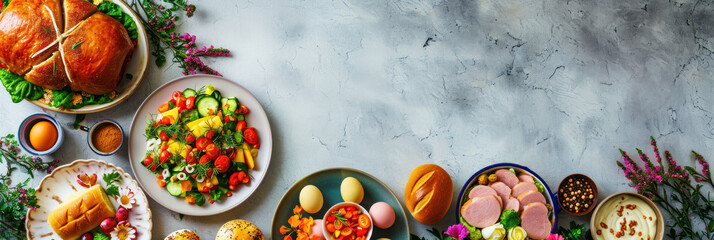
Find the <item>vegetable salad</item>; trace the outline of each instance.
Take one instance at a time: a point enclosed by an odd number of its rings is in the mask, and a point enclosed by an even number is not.
[[[157,174],[157,184],[168,191],[173,196],[185,198],[185,202],[202,206],[207,200],[212,204],[223,196],[230,197],[239,186],[250,182],[249,170],[254,169],[260,143],[256,129],[247,125],[245,117],[249,112],[248,108],[240,103],[236,97],[225,97],[210,84],[197,90],[189,88],[182,91],[175,91],[167,102],[158,107],[159,114],[149,116],[145,134],[147,138],[147,152],[142,162],[149,170]]]

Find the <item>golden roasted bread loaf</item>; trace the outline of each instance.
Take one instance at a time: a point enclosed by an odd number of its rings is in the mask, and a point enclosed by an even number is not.
[[[19,75],[35,85],[54,90],[62,89],[68,86],[75,91],[83,91],[91,94],[100,95],[114,91],[122,78],[122,72],[134,49],[134,44],[123,25],[117,20],[101,12],[91,2],[84,0],[25,0],[23,1],[12,1],[0,15],[0,62],[6,64],[11,72]]]
[[[415,219],[424,224],[430,225],[439,222],[445,215],[450,207],[453,195],[453,184],[450,175],[443,169],[437,165],[431,164],[426,164],[417,167],[411,173],[405,189],[405,202],[408,209]]]
[[[183,230],[178,230],[174,232],[167,236],[164,240],[201,240],[200,236],[196,233],[193,231],[186,229],[181,229]]]
[[[218,240],[265,240],[264,236],[259,228],[254,224],[250,222],[245,220],[238,219],[236,220],[232,220],[224,224],[218,231],[217,235],[215,239]]]
[[[87,189],[78,192],[72,195],[57,207],[49,213],[47,221],[56,233],[63,239],[76,239],[98,226],[104,219],[115,216],[115,212],[113,206],[101,185],[97,184]]]

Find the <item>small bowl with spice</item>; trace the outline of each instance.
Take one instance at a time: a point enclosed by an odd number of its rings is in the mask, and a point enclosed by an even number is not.
[[[21,123],[18,132],[18,139],[20,144],[23,149],[33,155],[47,155],[56,151],[61,145],[63,141],[63,131],[58,121],[50,115],[43,113],[38,113],[29,116]]]
[[[617,239],[631,239],[662,240],[664,236],[664,220],[660,211],[653,201],[642,195],[630,192],[621,192],[612,195],[604,199],[597,207],[594,211],[590,221],[591,236],[596,240]]]
[[[103,119],[96,122],[88,129],[83,129],[88,132],[87,137],[87,141],[91,149],[97,154],[104,156],[112,155],[118,151],[123,144],[124,138],[123,129],[116,121],[109,119]]]
[[[583,216],[593,211],[597,204],[598,200],[598,190],[596,185],[592,179],[582,174],[573,174],[568,176],[559,184],[557,198],[562,210],[571,215],[576,216]]]

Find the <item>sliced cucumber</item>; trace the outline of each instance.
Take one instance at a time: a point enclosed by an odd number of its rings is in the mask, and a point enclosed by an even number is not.
[[[188,88],[184,90],[182,94],[185,97],[196,96],[198,95],[196,91],[194,89]]]
[[[227,98],[223,97],[225,98],[221,98],[220,101],[221,105],[220,105],[222,109],[223,111],[223,114],[226,115],[226,111],[224,110],[223,109],[224,108],[225,108],[227,100],[229,99]]]
[[[168,183],[167,182],[166,188],[169,193],[173,196],[179,196],[182,192],[182,187],[179,181],[172,181]]]
[[[223,98],[222,101],[222,110],[224,114],[229,113],[229,112],[232,113],[236,111],[239,105],[238,99],[234,97],[230,97],[232,98]],[[225,103],[224,101],[225,99]]]
[[[222,95],[221,95],[220,91],[216,90],[211,94],[210,94],[213,98],[218,99],[216,100],[222,99]]]
[[[199,100],[196,104],[198,111],[202,118],[210,115],[215,115],[219,108],[219,101],[212,97],[204,97]]]

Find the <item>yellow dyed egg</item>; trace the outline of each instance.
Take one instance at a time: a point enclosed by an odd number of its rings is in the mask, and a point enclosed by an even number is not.
[[[378,238],[380,239],[376,239],[379,240],[391,240],[387,238]]]
[[[352,202],[360,204],[363,199],[364,195],[364,191],[362,186],[360,182],[356,178],[352,177],[346,177],[341,184],[341,196],[345,202]]]
[[[57,129],[54,124],[53,124],[48,121],[40,121],[33,125],[29,133],[29,140],[32,147],[33,148],[38,151],[44,151],[48,150],[54,146],[56,142],[58,137],[58,133]]]
[[[312,185],[307,185],[300,191],[299,200],[300,204],[304,210],[308,213],[313,214],[319,212],[323,205],[323,196],[320,190],[316,186]]]

